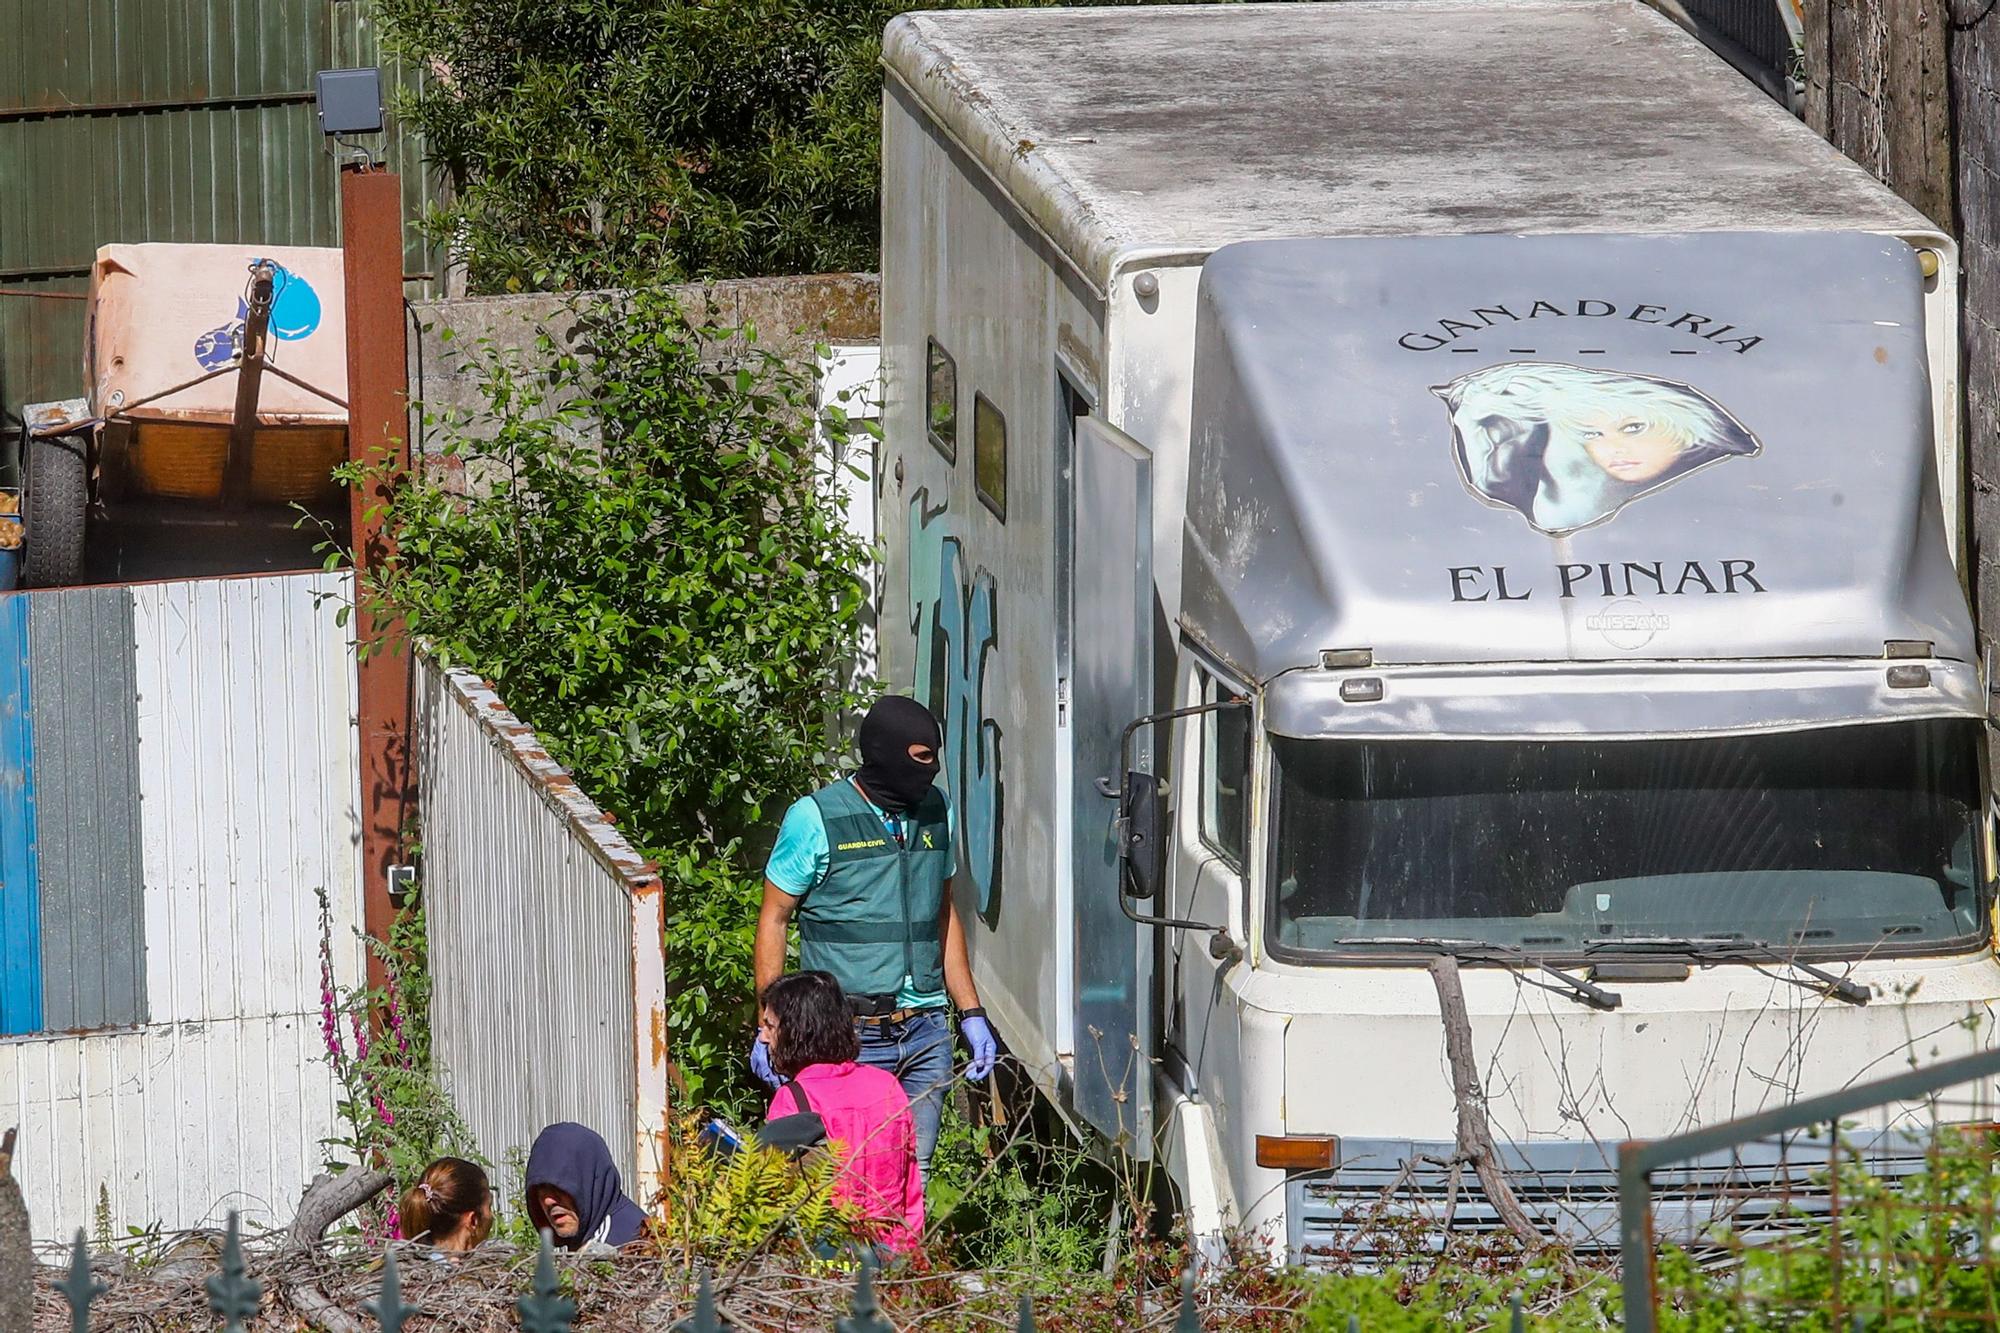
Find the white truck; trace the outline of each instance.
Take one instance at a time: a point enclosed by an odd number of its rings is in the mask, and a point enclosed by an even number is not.
[[[1965,466],[1956,404],[1958,271],[1954,242],[1658,14],[1630,0],[1361,0],[1339,4],[935,12],[899,17],[885,33],[881,667],[941,712],[962,840],[959,881],[983,997],[1008,1047],[1060,1106],[1132,1158],[1162,1163],[1199,1233],[1246,1227],[1307,1262],[1394,1180],[1413,1208],[1447,1195],[1457,1114],[1431,960],[1457,958],[1488,1115],[1516,1190],[1539,1226],[1581,1240],[1615,1240],[1615,1147],[1991,1043],[1996,966],[1984,676],[1968,606]],[[1683,1227],[1699,1226],[1723,1173],[1688,1179]],[[1452,1225],[1495,1226],[1468,1172]],[[1758,1166],[1742,1162],[1728,1189],[1756,1188]]]

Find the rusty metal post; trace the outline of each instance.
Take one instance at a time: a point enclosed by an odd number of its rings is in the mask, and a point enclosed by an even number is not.
[[[383,529],[382,506],[391,496],[392,482],[379,474],[367,484],[350,488],[350,538],[355,556],[358,605],[350,622],[361,650],[357,666],[364,926],[371,938],[386,939],[394,914],[387,872],[400,860],[415,793],[411,729],[411,656],[398,620],[371,615],[365,590],[368,575],[391,555],[393,548]],[[352,166],[340,174],[347,346],[349,457],[353,462],[400,472],[409,466],[401,188],[396,173]],[[369,985],[386,986],[386,970],[370,953]]]
[[[1656,1252],[1651,1174],[1645,1142],[1629,1140],[1619,1146],[1617,1162],[1618,1169],[1623,1309],[1623,1327],[1630,1333],[1653,1333],[1655,1326]]]
[[[249,495],[258,406],[269,323],[275,297],[275,267],[269,260],[259,260],[254,267],[238,358],[238,377],[228,452],[221,493],[225,508],[242,508]]]

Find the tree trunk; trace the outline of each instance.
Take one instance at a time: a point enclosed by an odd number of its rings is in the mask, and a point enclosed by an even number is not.
[[[1537,1248],[1546,1242],[1515,1196],[1499,1161],[1486,1113],[1486,1100],[1473,1046],[1473,1038],[1456,958],[1443,954],[1432,960],[1429,969],[1437,992],[1457,1112],[1456,1161],[1471,1163],[1482,1188],[1497,1215],[1523,1244]]]

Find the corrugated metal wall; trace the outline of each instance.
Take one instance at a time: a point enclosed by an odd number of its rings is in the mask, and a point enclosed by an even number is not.
[[[498,1164],[549,1123],[572,1119],[605,1136],[635,1199],[649,1194],[664,1160],[667,1099],[663,901],[658,878],[483,683],[466,673],[443,673],[426,660],[420,670],[418,719],[423,888],[432,974],[434,1051],[447,1085],[485,1155]],[[518,1198],[519,1180],[502,1179],[503,1198]]]
[[[27,601],[20,597],[0,597],[0,1035],[42,1029],[42,984],[40,899],[35,861],[31,699],[28,676]]]
[[[350,573],[136,585],[133,589],[137,625],[142,835],[147,884],[148,984],[156,1021],[209,1021],[255,1013],[318,1013],[317,888],[338,896],[358,885],[359,780],[356,759],[354,660],[347,631],[335,619],[352,594]],[[240,965],[192,968],[179,961],[195,956],[243,960]],[[335,928],[349,941],[359,907]]]
[[[37,1236],[57,1239],[90,1224],[102,1189],[116,1227],[157,1223],[171,1230],[219,1221],[231,1206],[263,1224],[285,1221],[336,1127],[337,1089],[320,1048],[317,889],[330,894],[336,977],[355,985],[363,972],[353,653],[338,610],[351,595],[351,575],[309,574],[16,594],[0,599],[0,630],[7,608],[35,599],[117,595],[129,606],[132,755],[136,755],[137,839],[144,888],[134,935],[144,939],[144,1026],[121,1031],[22,1037],[0,1042],[0,1120],[22,1126],[15,1173],[25,1186]],[[117,751],[98,745],[62,756],[72,772],[115,763]],[[110,634],[92,607],[77,647]],[[115,848],[82,853],[110,863]]]
[[[27,603],[37,881],[41,889],[43,1029],[64,1030],[135,1025],[146,1018],[139,834],[140,798],[132,594],[121,587],[57,590],[20,598]]]
[[[95,249],[110,242],[170,241],[337,245],[337,173],[312,106],[313,76],[318,69],[377,63],[379,56],[367,4],[357,0],[0,0],[0,186],[0,405],[14,414],[24,402],[79,395],[84,305],[55,295],[82,293]],[[429,199],[429,186],[413,144],[392,130],[380,143],[404,175],[406,212],[415,217]],[[429,272],[433,264],[413,238],[406,255],[406,272]]]

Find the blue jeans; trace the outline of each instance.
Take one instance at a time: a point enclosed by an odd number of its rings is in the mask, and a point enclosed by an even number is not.
[[[860,1043],[860,1062],[895,1074],[910,1099],[920,1173],[927,1179],[929,1166],[938,1137],[944,1091],[953,1076],[954,1040],[947,1008],[922,1011],[899,1022],[857,1020],[855,1030]]]

